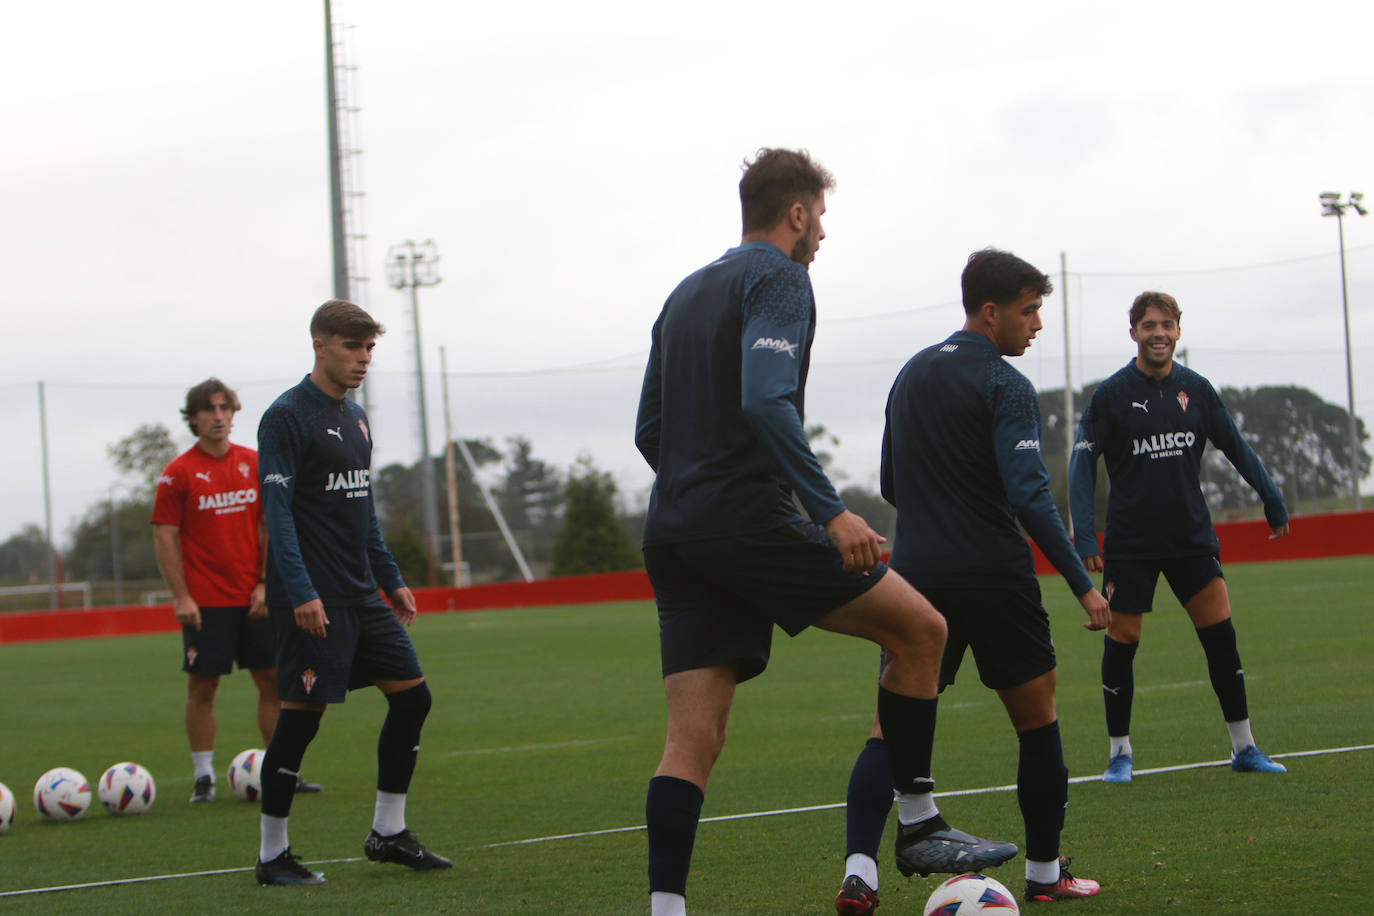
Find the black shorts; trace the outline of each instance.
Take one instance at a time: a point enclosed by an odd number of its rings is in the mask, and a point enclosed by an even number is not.
[[[1038,585],[1020,588],[927,588],[920,591],[947,620],[948,634],[941,665],[940,690],[954,683],[967,648],[971,647],[981,682],[990,689],[1001,690],[1019,686],[1056,669],[1056,659],[1047,613],[1043,607]]]
[[[230,674],[236,661],[239,669],[260,670],[273,668],[275,661],[275,644],[270,622],[267,618],[249,619],[247,606],[233,607],[200,607],[201,627],[199,631],[189,626],[182,626],[183,646],[182,671],[196,676],[211,677]]]
[[[734,662],[739,683],[760,674],[768,663],[774,623],[793,636],[876,585],[888,569],[882,562],[869,574],[843,572],[840,555],[820,525],[800,522],[752,534],[644,547],[646,569],[658,604],[662,675]]]
[[[277,607],[269,611],[278,642],[277,661],[277,689],[280,700],[316,704],[343,703],[348,691],[380,681],[417,679],[423,675],[408,633],[391,608],[380,602],[375,605],[324,608],[328,619],[325,637],[319,638],[306,633],[296,625],[293,609]]]
[[[1217,556],[1200,556],[1180,558],[1154,559],[1132,557],[1104,559],[1103,592],[1114,612],[1141,614],[1150,612],[1158,577],[1162,573],[1180,604],[1185,605],[1213,580],[1224,576]]]

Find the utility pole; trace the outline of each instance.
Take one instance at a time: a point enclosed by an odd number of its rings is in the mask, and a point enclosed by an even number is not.
[[[1357,511],[1361,508],[1359,446],[1355,408],[1351,343],[1343,229],[1343,217],[1345,210],[1353,208],[1361,218],[1368,213],[1362,202],[1363,192],[1351,192],[1347,201],[1342,201],[1339,192],[1324,192],[1319,195],[1323,216],[1336,216],[1338,225],[1342,303],[1348,400],[1348,423],[1349,457],[1353,506]]]
[[[453,567],[453,583],[456,588],[466,586],[462,572],[462,565],[458,495],[456,481],[454,447],[448,389],[448,381],[445,346],[440,345],[439,350],[441,367],[441,383],[445,424],[445,465],[451,547],[451,556]]]
[[[437,532],[436,489],[433,464],[430,459],[419,312],[418,290],[423,286],[434,286],[442,280],[437,274],[438,250],[431,239],[418,244],[408,240],[391,248],[388,254],[388,279],[392,288],[409,289],[415,345],[415,370],[420,438],[420,471],[422,490],[422,516],[427,563],[427,585],[435,585],[435,562],[437,550]]]

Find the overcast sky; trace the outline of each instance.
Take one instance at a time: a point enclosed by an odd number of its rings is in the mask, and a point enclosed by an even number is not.
[[[1336,221],[1319,217],[1318,192],[1374,190],[1374,72],[1368,64],[1374,7],[1320,0],[1276,10],[1197,2],[916,4],[560,3],[338,2],[358,70],[369,309],[391,329],[377,350],[371,401],[379,464],[416,460],[409,300],[384,282],[387,247],[408,239],[436,241],[443,283],[420,294],[432,450],[444,437],[437,348],[446,347],[455,432],[470,437],[528,436],[536,455],[564,468],[585,451],[636,500],[651,479],[630,439],[650,325],[677,280],[738,241],[738,164],[759,145],[805,146],[837,176],[813,273],[820,314],[807,416],[840,435],[836,462],[852,482],[873,483],[885,390],[905,358],[959,326],[958,276],[969,251],[991,244],[1012,250],[1056,276],[1066,253],[1073,384],[1104,377],[1132,355],[1124,314],[1137,291],[1159,287],[1179,295],[1190,362],[1220,385],[1301,384],[1346,403]],[[228,6],[155,0],[12,5],[1,33],[0,292],[11,340],[0,376],[0,419],[9,441],[0,504],[0,537],[43,516],[37,381],[45,381],[55,536],[115,480],[104,446],[145,422],[176,427],[184,388],[213,373],[242,391],[236,439],[252,446],[261,410],[310,368],[308,315],[331,294],[322,3],[244,0]],[[1358,412],[1374,416],[1374,221],[1345,219]],[[1063,299],[1047,300],[1045,331],[1018,366],[1043,388],[1064,384]]]

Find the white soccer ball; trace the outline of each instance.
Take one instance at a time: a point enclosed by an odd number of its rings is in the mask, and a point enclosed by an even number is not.
[[[0,835],[8,832],[15,816],[16,808],[16,801],[14,795],[5,784],[0,783]]]
[[[234,795],[242,801],[255,802],[261,797],[261,768],[265,750],[253,748],[242,751],[234,757],[226,773],[228,783]]]
[[[938,886],[929,897],[924,910],[924,916],[967,916],[971,914],[989,913],[998,916],[1019,916],[1019,908],[1015,898],[1007,888],[995,879],[979,874],[963,874],[950,879]]]
[[[39,778],[34,787],[34,804],[39,814],[48,819],[58,821],[73,821],[83,817],[91,802],[91,791],[86,778],[77,770],[59,766],[48,771]]]
[[[109,767],[100,778],[97,788],[98,798],[107,811],[115,815],[131,815],[144,813],[152,806],[155,796],[155,783],[149,771],[137,763],[122,762]]]

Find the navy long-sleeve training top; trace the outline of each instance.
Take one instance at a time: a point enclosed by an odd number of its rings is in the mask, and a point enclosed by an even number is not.
[[[897,528],[890,565],[917,587],[1011,587],[1035,583],[1033,557],[1018,520],[1078,596],[1090,591],[1092,583],[1070,542],[1048,488],[1049,476],[1041,457],[1038,401],[1032,383],[1003,359],[992,341],[982,334],[963,330],[913,356],[900,372],[889,394],[882,452],[881,495],[897,507]]]
[[[1094,499],[1098,456],[1104,457],[1110,483],[1103,550],[1115,556],[1162,558],[1217,554],[1219,545],[1200,483],[1200,470],[1206,442],[1218,447],[1260,496],[1271,528],[1286,524],[1288,516],[1282,496],[1207,378],[1175,362],[1169,375],[1160,381],[1141,371],[1132,361],[1098,385],[1082,416],[1070,464],[1070,501],[1077,553],[1084,557],[1098,555],[1094,515]]]
[[[771,243],[753,242],[734,248],[683,280],[668,298],[653,328],[636,423],[635,443],[656,473],[643,534],[645,545],[761,531],[801,519],[791,497],[794,492],[814,522],[824,524],[845,508],[810,448],[804,430],[804,393],[817,312],[808,272]]]

